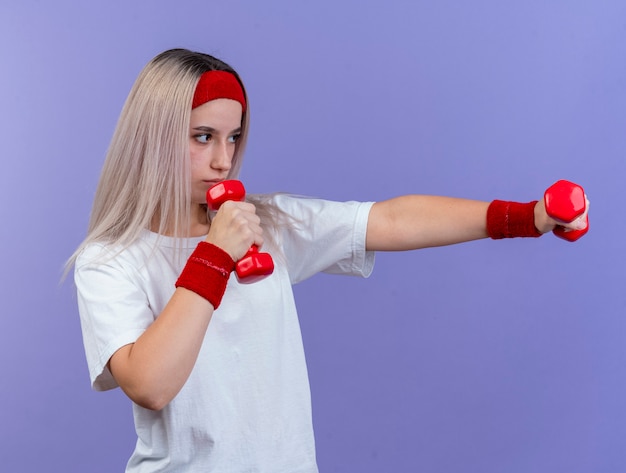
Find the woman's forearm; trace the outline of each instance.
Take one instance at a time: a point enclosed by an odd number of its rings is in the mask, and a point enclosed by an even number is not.
[[[213,306],[206,300],[193,292],[183,288],[177,288],[172,297],[160,315],[133,344],[124,346],[111,357],[109,367],[118,384],[134,402],[149,409],[160,410],[175,397],[187,380],[194,366],[213,313]]]
[[[489,202],[446,197],[419,195],[408,195],[375,203],[371,209],[368,222],[366,246],[368,250],[381,251],[396,251],[448,245],[487,237],[486,226],[486,215]]]

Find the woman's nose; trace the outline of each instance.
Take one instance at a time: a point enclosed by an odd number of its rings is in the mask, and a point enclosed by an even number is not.
[[[215,147],[213,155],[211,161],[211,165],[214,169],[225,170],[230,170],[232,162],[232,152],[231,148],[228,143],[221,143]]]

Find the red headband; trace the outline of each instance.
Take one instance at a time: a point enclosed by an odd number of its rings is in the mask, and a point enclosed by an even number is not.
[[[246,109],[246,104],[244,92],[239,82],[234,74],[226,71],[212,70],[202,74],[196,87],[192,104],[192,109],[197,107],[209,101],[221,98],[231,99],[240,102],[244,113]]]

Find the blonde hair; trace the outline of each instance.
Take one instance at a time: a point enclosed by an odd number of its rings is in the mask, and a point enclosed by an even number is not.
[[[71,267],[82,250],[91,243],[100,242],[125,248],[137,239],[143,230],[150,228],[158,221],[158,234],[170,233],[183,238],[187,235],[191,214],[189,150],[188,139],[192,98],[200,76],[208,70],[225,70],[235,75],[240,83],[248,104],[247,95],[240,77],[229,65],[212,56],[183,49],[172,49],[159,54],[144,67],[134,84],[124,105],[109,147],[96,191],[86,238],[67,262],[66,271]],[[237,144],[228,178],[236,178],[241,168],[249,125],[249,104],[242,120],[241,134]],[[265,226],[278,224],[277,211],[267,204],[267,199],[251,197],[259,205],[258,212]]]

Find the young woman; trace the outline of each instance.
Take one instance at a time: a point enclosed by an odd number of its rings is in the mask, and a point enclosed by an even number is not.
[[[126,470],[130,472],[245,472],[306,473],[317,472],[311,416],[310,395],[300,331],[291,286],[320,271],[366,276],[372,271],[375,251],[406,250],[456,243],[488,237],[536,236],[552,230],[558,222],[547,216],[543,200],[526,204],[492,203],[441,197],[410,195],[376,203],[334,202],[281,195],[249,196],[247,201],[227,201],[215,212],[207,212],[207,189],[225,180],[238,177],[248,130],[248,99],[238,74],[228,65],[208,55],[184,50],[169,50],[157,56],[142,71],[130,93],[113,136],[97,190],[87,237],[70,261],[74,265],[80,315],[92,385],[97,391],[121,387],[132,401],[138,442]],[[275,267],[272,274],[251,284],[238,280],[232,270],[253,244],[272,255]],[[582,217],[565,226],[575,229],[586,226]]]

